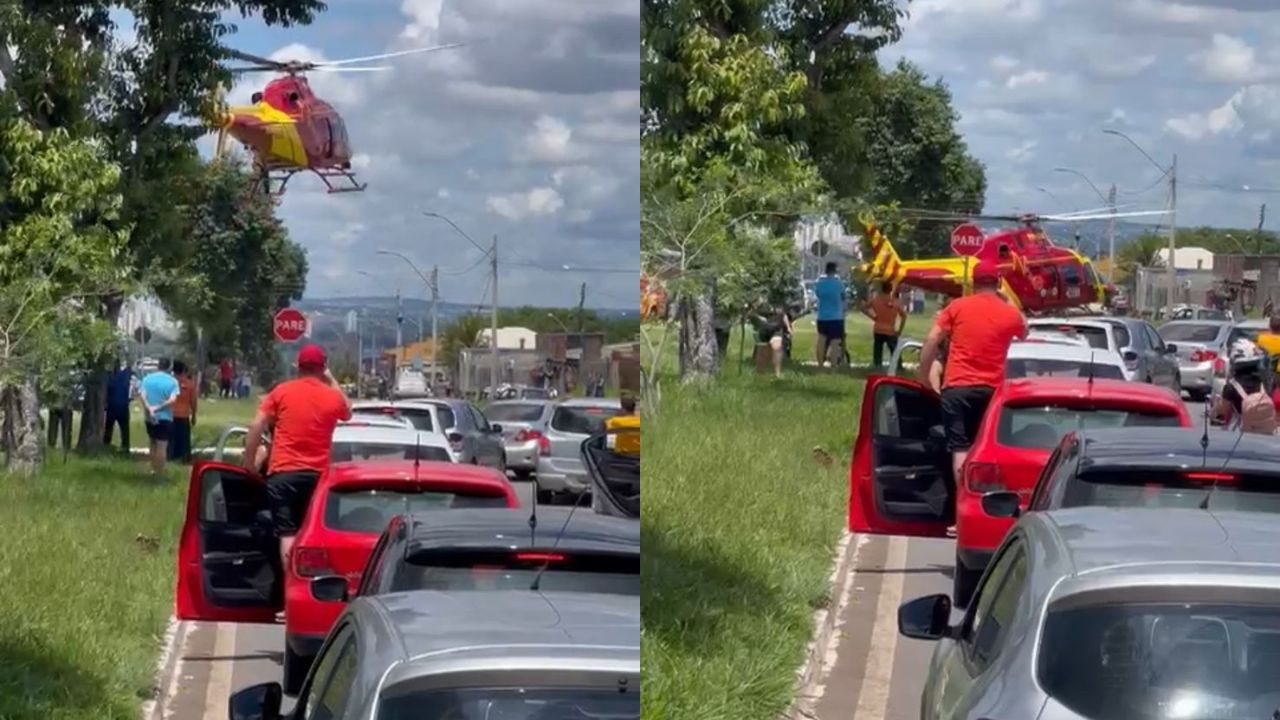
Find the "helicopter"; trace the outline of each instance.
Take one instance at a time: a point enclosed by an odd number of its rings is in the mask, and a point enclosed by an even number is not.
[[[226,52],[231,57],[254,64],[250,66],[227,68],[234,75],[253,72],[279,72],[285,75],[270,81],[261,91],[253,93],[250,105],[226,107],[220,96],[212,125],[219,131],[215,158],[224,156],[228,134],[251,152],[258,186],[275,199],[282,195],[289,180],[299,172],[309,171],[321,178],[330,193],[365,191],[367,184],[358,181],[351,169],[352,152],[344,121],[334,107],[314,93],[303,73],[310,72],[366,72],[389,70],[390,66],[346,67],[342,66],[407,55],[461,47],[461,42],[336,61],[318,62],[296,60],[278,61],[231,49]]]
[[[871,259],[860,265],[860,270],[874,280],[889,282],[893,286],[906,285],[954,297],[970,294],[974,269],[980,261],[994,262],[1000,270],[1002,294],[1028,314],[1062,311],[1097,304],[1108,305],[1115,292],[1114,286],[1103,283],[1088,257],[1072,249],[1055,245],[1040,226],[1043,221],[1078,221],[1168,214],[1165,210],[1116,213],[1110,210],[1104,213],[1093,211],[1055,215],[954,215],[939,213],[922,215],[921,219],[969,223],[975,220],[1018,222],[1020,227],[982,234],[980,241],[974,243],[970,252],[955,257],[902,260],[889,240],[869,216],[863,215],[859,219],[864,231],[863,241]]]

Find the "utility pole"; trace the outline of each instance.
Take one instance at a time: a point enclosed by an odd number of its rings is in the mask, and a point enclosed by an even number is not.
[[[580,298],[578,308],[578,340],[579,348],[578,387],[586,387],[585,383],[590,382],[584,376],[586,356],[584,332],[585,326],[584,310],[585,302],[586,284],[584,281],[580,287]]]
[[[438,283],[438,266],[433,266],[430,287],[432,295],[431,313],[432,343],[430,367],[431,377],[429,385],[433,390],[437,381],[438,313],[439,288]]]
[[[1168,251],[1169,249],[1168,268],[1168,295],[1166,320],[1172,319],[1177,282],[1176,267],[1176,218],[1177,196],[1177,156],[1175,153],[1169,174],[1170,178],[1171,207]]]
[[[1114,276],[1116,264],[1115,255],[1115,220],[1114,215],[1116,211],[1116,200],[1117,190],[1114,182],[1110,187],[1107,198],[1109,207],[1112,215],[1108,222],[1108,284],[1114,284]]]
[[[392,381],[392,392],[393,396],[398,383],[398,379],[400,372],[400,365],[403,343],[402,326],[404,318],[402,309],[400,289],[401,288],[397,287],[396,294],[397,311],[396,334],[396,348],[394,353]]]
[[[491,327],[492,372],[489,397],[491,401],[496,399],[499,379],[500,362],[498,344],[498,304],[499,300],[498,253],[498,236],[494,234],[491,251],[491,270],[492,294]]]
[[[1266,205],[1264,202],[1260,207],[1260,215],[1257,230],[1257,234],[1259,242],[1259,248],[1261,247],[1260,240],[1261,242],[1262,233],[1266,215]]]

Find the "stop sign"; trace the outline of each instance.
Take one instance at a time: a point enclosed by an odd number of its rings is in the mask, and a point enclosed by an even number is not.
[[[950,246],[957,255],[968,256],[976,255],[981,250],[985,236],[981,228],[971,223],[966,223],[958,226],[952,231],[950,239]]]
[[[285,308],[278,311],[274,317],[274,334],[279,341],[292,343],[303,337],[307,328],[307,320],[304,314],[295,308]]]

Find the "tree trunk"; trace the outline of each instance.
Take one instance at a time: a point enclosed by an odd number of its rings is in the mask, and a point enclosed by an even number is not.
[[[86,374],[84,404],[81,410],[81,420],[76,450],[80,454],[93,454],[105,450],[104,444],[106,389],[108,378],[108,366],[118,360],[113,356],[98,357]],[[114,296],[107,299],[104,304],[104,320],[114,328],[118,327],[119,319],[125,298]]]
[[[29,475],[34,473],[43,462],[43,446],[41,441],[39,408],[35,377],[28,376],[19,384],[9,384],[0,389],[0,411],[3,415],[3,423],[0,429],[4,439],[1,444],[5,449],[5,466],[8,471]]]
[[[717,374],[720,362],[714,319],[714,307],[715,287],[714,282],[710,282],[696,294],[682,293],[679,302],[680,339],[679,346],[679,371],[683,382],[708,379]]]

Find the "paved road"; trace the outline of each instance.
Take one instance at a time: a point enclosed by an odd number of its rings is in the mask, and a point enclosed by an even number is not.
[[[284,636],[283,625],[271,625],[191,622],[182,624],[179,631],[184,639],[175,651],[179,659],[164,691],[168,699],[149,720],[168,718],[176,720],[224,720],[228,717],[227,700],[231,692],[257,683],[280,681]],[[524,507],[533,501],[533,484],[529,482],[514,482]],[[294,702],[286,697],[285,710],[291,708]]]

